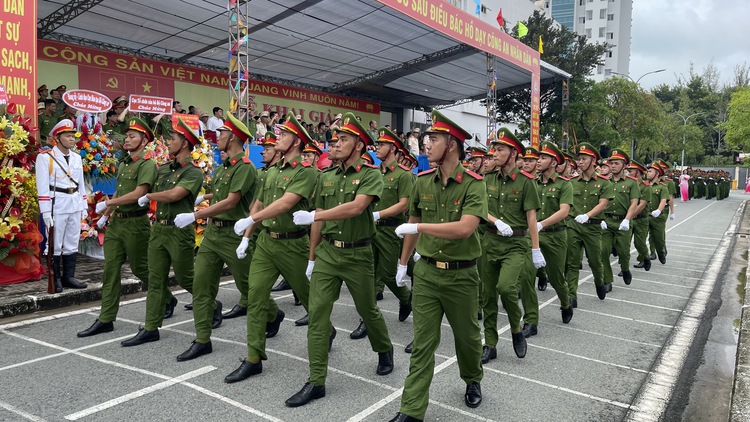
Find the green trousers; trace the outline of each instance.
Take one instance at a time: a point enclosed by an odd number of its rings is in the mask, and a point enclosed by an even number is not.
[[[316,259],[310,284],[309,306],[308,349],[310,372],[308,382],[318,386],[325,385],[327,374],[329,343],[329,337],[332,330],[331,315],[335,301],[339,299],[342,283],[346,283],[358,313],[365,324],[372,350],[379,353],[391,351],[392,345],[384,319],[376,304],[372,247],[368,246],[359,248],[337,248],[323,239],[315,250]]]
[[[532,260],[528,259],[524,269],[519,278],[519,288],[521,292],[521,302],[524,311],[523,316],[523,322],[532,325],[538,325],[539,315],[539,310],[538,297],[536,291],[536,276],[537,270],[534,265]],[[529,254],[531,253],[529,246]]]
[[[648,217],[649,234],[649,238],[653,243],[653,245],[658,256],[665,256],[666,252],[666,235],[665,230],[666,226],[667,214],[663,213],[659,218]]]
[[[150,236],[150,224],[146,215],[138,217],[128,218],[118,218],[114,215],[106,231],[103,248],[105,257],[103,274],[102,299],[99,321],[103,323],[111,322],[115,320],[118,312],[121,292],[121,270],[124,263],[128,261],[133,274],[144,283],[144,290],[148,289],[149,272],[147,243]]]
[[[630,271],[630,242],[632,229],[625,231],[618,230],[621,222],[606,217],[607,229],[602,231],[601,257],[603,269],[604,281],[605,284],[611,284],[614,280],[613,270],[610,264],[609,257],[613,247],[617,253],[618,262],[620,266],[620,271]]]
[[[640,218],[634,218],[631,222],[631,229],[633,241],[633,244],[637,251],[637,259],[639,262],[643,262],[649,258],[649,248],[647,242],[649,227],[648,221],[650,217],[644,217]]]
[[[167,285],[170,266],[174,269],[175,278],[179,285],[192,294],[194,270],[195,229],[192,225],[184,228],[178,228],[174,226],[166,226],[156,223],[151,229],[151,234],[148,245],[148,255],[149,287],[146,302],[146,309],[145,330],[152,331],[162,326],[165,307],[171,300],[173,296]]]
[[[234,278],[237,288],[241,294],[239,306],[247,307],[248,277],[253,248],[252,241],[248,249],[248,256],[241,260],[236,257],[236,250],[241,241],[241,237],[236,235],[232,227],[218,227],[208,224],[204,236],[195,259],[195,276],[193,286],[193,312],[197,341],[203,343],[210,341],[213,312],[215,308],[215,302],[218,291],[222,268],[226,263]]]
[[[577,299],[577,290],[579,281],[580,267],[584,248],[588,258],[588,262],[593,274],[595,286],[600,286],[604,284],[603,267],[601,253],[601,244],[602,230],[599,223],[585,224],[580,224],[572,220],[568,226],[568,246],[566,260],[566,278],[571,299]]]
[[[445,315],[453,331],[456,354],[460,377],[468,384],[472,382],[480,382],[484,376],[481,361],[482,348],[480,327],[477,320],[479,277],[476,267],[453,270],[441,270],[421,260],[415,263],[415,277],[412,302],[414,339],[408,374],[405,381],[399,412],[423,420],[428,406],[430,385],[434,375],[435,355],[441,339],[441,324]]]
[[[289,282],[305,309],[308,309],[309,283],[305,274],[308,259],[309,247],[309,236],[296,239],[272,239],[267,232],[263,230],[258,237],[249,271],[249,281],[247,319],[247,333],[248,361],[255,362],[259,359],[266,360],[267,356],[265,350],[266,340],[265,331],[266,323],[274,321],[279,309],[275,301],[270,297],[272,287],[280,275]]]
[[[402,241],[395,233],[395,227],[383,226],[377,226],[376,233],[374,237],[372,246],[374,259],[375,279],[376,292],[382,293],[386,285],[399,300],[402,305],[408,303],[410,292],[407,286],[397,287],[395,278],[396,278],[397,267],[401,251]]]
[[[546,275],[557,295],[562,309],[566,309],[570,307],[570,299],[565,274],[565,270],[567,251],[567,230],[554,232],[540,232],[539,239],[540,249],[546,261]]]

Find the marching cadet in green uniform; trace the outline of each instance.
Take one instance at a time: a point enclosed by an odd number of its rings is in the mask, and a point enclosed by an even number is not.
[[[646,183],[643,178],[647,170],[641,163],[631,159],[628,169],[629,173],[628,177],[633,177],[638,183],[640,194],[638,206],[636,208],[634,217],[631,221],[632,225],[632,237],[634,246],[638,253],[637,258],[638,264],[634,265],[635,268],[643,268],[648,272],[651,267],[651,260],[649,254],[649,248],[647,243],[648,229],[648,214],[646,211],[650,194]]]
[[[59,121],[58,116],[55,114],[56,110],[56,102],[51,99],[44,99],[44,112],[38,116],[38,125],[43,146],[51,146],[51,142],[48,142],[48,138],[52,130]]]
[[[193,309],[196,338],[188,349],[177,357],[177,361],[187,361],[212,352],[212,345],[210,339],[212,328],[216,328],[221,324],[223,317],[221,313],[222,303],[216,300],[222,268],[225,262],[234,277],[236,285],[241,294],[239,306],[247,308],[248,276],[250,259],[238,259],[235,253],[241,242],[248,242],[248,238],[243,238],[235,234],[233,230],[234,225],[238,220],[247,216],[254,196],[257,173],[253,164],[245,155],[243,148],[245,141],[252,136],[246,127],[230,113],[223,126],[216,129],[221,132],[216,144],[219,150],[227,153],[227,160],[215,170],[210,206],[199,211],[178,214],[175,218],[175,226],[180,227],[192,226],[197,219],[208,218],[205,233],[195,260],[195,274],[193,286]]]
[[[468,152],[469,170],[481,175],[484,169],[484,165],[486,160],[487,160],[486,156],[487,152],[485,149],[478,147],[470,147]]]
[[[708,177],[705,184],[706,184],[706,200],[714,199],[716,196],[716,181],[714,176],[714,172],[709,172]]]
[[[545,142],[542,146],[537,167],[539,174],[537,181],[538,192],[541,202],[541,206],[537,216],[540,248],[547,263],[545,267],[547,276],[560,301],[562,322],[568,324],[573,316],[573,309],[570,302],[565,274],[567,243],[567,226],[565,221],[569,213],[573,200],[572,185],[568,179],[557,174],[558,163],[565,163],[565,158],[561,150],[551,142]]]
[[[311,275],[310,282],[308,344],[310,374],[303,388],[284,402],[290,407],[303,406],[312,400],[324,397],[328,362],[328,353],[336,333],[330,319],[333,306],[339,296],[342,282],[346,283],[357,310],[366,325],[372,350],[378,353],[377,375],[387,375],[393,371],[393,348],[383,316],[376,304],[374,274],[372,240],[375,234],[375,223],[373,219],[374,203],[382,195],[383,179],[376,167],[363,163],[362,155],[374,141],[368,132],[352,113],[345,113],[335,146],[329,148],[329,154],[341,164],[324,171],[320,176],[315,191],[316,198],[315,211],[296,211],[293,215],[294,224],[304,226],[311,225],[309,260],[306,274]]]
[[[422,421],[429,403],[429,391],[435,367],[435,354],[440,342],[441,323],[445,314],[453,332],[460,376],[467,385],[464,399],[467,406],[476,407],[481,404],[482,395],[480,383],[483,377],[481,362],[481,333],[477,319],[479,286],[480,282],[476,264],[481,252],[480,239],[476,232],[476,227],[487,218],[487,196],[482,177],[465,169],[460,163],[464,156],[464,141],[473,138],[470,134],[434,109],[432,115],[433,126],[426,132],[430,141],[427,158],[438,167],[419,174],[410,203],[409,223],[399,226],[395,232],[405,238],[400,260],[401,267],[396,280],[403,279],[404,273],[403,267],[416,248],[422,258],[415,262],[413,285],[413,306],[414,346],[401,400],[400,412],[390,422]]]
[[[650,215],[648,219],[649,225],[649,238],[653,241],[659,261],[664,265],[666,262],[666,255],[665,234],[666,216],[663,211],[667,204],[669,197],[668,187],[664,184],[660,182],[660,178],[663,174],[663,168],[655,162],[650,165],[647,174],[647,189],[649,193],[649,203],[646,210]]]
[[[610,182],[598,176],[595,172],[595,164],[600,155],[590,143],[580,143],[578,147],[578,164],[579,176],[571,180],[573,191],[573,204],[570,213],[576,217],[568,222],[568,247],[566,261],[566,276],[572,307],[577,308],[577,290],[583,249],[585,248],[589,265],[593,274],[597,295],[601,301],[606,298],[606,287],[604,283],[604,279],[601,246],[602,231],[600,225],[603,220],[599,217],[614,196],[613,190]]]
[[[609,255],[613,248],[616,252],[625,285],[631,284],[632,274],[630,270],[630,255],[631,231],[630,223],[635,216],[641,194],[637,179],[626,176],[625,169],[629,163],[630,159],[627,153],[620,149],[613,149],[608,160],[610,171],[610,179],[614,196],[609,202],[604,212],[604,220],[601,226],[603,230],[601,248],[601,256],[604,273],[604,281],[608,292],[612,290],[612,285],[614,277],[612,268],[609,261]]]
[[[662,176],[660,179],[660,183],[664,184],[667,188],[668,195],[669,195],[667,203],[669,210],[669,220],[674,220],[675,216],[674,211],[674,198],[677,193],[676,185],[666,173],[669,169],[669,165],[663,160],[659,160],[655,162],[662,170]],[[656,250],[656,245],[653,238],[649,237],[650,248],[651,252],[650,259],[652,260],[656,259],[658,254]],[[665,248],[665,258],[667,253]]]
[[[530,262],[533,258],[533,266],[539,268],[544,266],[544,259],[539,249],[536,214],[541,205],[533,175],[522,171],[517,166],[517,157],[524,155],[524,147],[511,131],[501,127],[492,143],[495,150],[495,158],[500,168],[494,177],[486,179],[488,200],[488,218],[487,231],[482,240],[482,251],[484,258],[482,280],[485,293],[483,306],[485,341],[481,362],[486,363],[497,357],[496,347],[498,340],[497,326],[498,302],[499,297],[508,316],[515,355],[520,358],[525,357],[527,347],[524,333],[521,326],[522,314],[518,301],[518,290],[522,288],[522,296],[534,296],[524,299],[524,307],[538,318],[538,301],[533,285],[529,288],[520,284],[531,283],[534,272],[529,270]]]
[[[559,163],[555,171],[560,175],[568,179],[572,178],[573,172],[577,170],[577,164],[573,156],[566,152],[562,152],[565,159],[564,163]]]
[[[238,235],[250,236],[251,226],[261,225],[262,229],[255,244],[252,261],[250,265],[247,319],[247,338],[248,356],[239,367],[225,378],[226,383],[237,382],[262,372],[262,360],[268,360],[265,348],[266,338],[275,336],[284,317],[284,313],[270,296],[272,287],[281,274],[288,281],[304,307],[308,309],[309,284],[305,272],[309,250],[309,238],[306,231],[293,223],[292,216],[295,211],[309,209],[308,199],[313,193],[317,179],[317,172],[301,156],[304,146],[313,142],[309,134],[290,112],[274,145],[275,150],[283,155],[283,159],[267,169],[263,185],[257,190],[258,196],[249,216],[238,221],[233,228]],[[239,258],[244,252],[242,242],[237,252]]]
[[[123,264],[128,261],[132,271],[144,284],[144,290],[148,289],[149,272],[147,243],[150,235],[150,226],[146,206],[138,205],[138,199],[147,194],[156,181],[157,175],[157,165],[144,151],[145,146],[153,140],[153,133],[146,123],[137,118],[131,118],[122,148],[129,154],[119,165],[116,183],[117,187],[113,198],[96,204],[96,213],[104,213],[98,223],[100,228],[107,223],[109,216],[113,214],[112,220],[106,232],[103,246],[105,258],[103,277],[101,310],[98,318],[89,328],[78,333],[78,337],[86,337],[113,331],[113,322],[116,318],[119,306],[121,283],[121,269]]]
[[[170,265],[174,268],[175,279],[180,286],[192,293],[195,234],[193,227],[177,228],[174,224],[174,217],[179,213],[192,211],[204,179],[203,172],[191,159],[192,148],[200,142],[198,136],[180,118],[171,135],[168,145],[169,151],[174,158],[171,163],[159,166],[157,179],[153,192],[138,199],[138,206],[148,206],[150,200],[157,201],[156,214],[148,244],[149,287],[146,302],[146,315],[145,324],[133,338],[121,342],[122,346],[135,346],[148,342],[157,341],[160,337],[158,328],[162,325],[163,319],[171,317],[178,302],[167,286]]]
[[[538,298],[536,294],[534,283],[537,275],[542,278],[546,279],[545,267],[535,268],[531,260],[527,260],[526,267],[519,277],[519,282],[521,298],[521,302],[524,310],[523,321],[524,322],[522,332],[526,338],[537,334],[538,321],[539,315]],[[535,180],[537,174],[537,166],[539,158],[539,152],[536,148],[530,147],[526,147],[522,155],[523,161],[522,171],[532,175]]]
[[[315,170],[319,171],[318,162],[322,154],[322,151],[316,142],[311,142],[313,143],[306,144],[303,150],[303,154],[304,160],[310,164]]]
[[[698,169],[695,179],[695,198],[698,199],[703,198],[706,193],[706,186],[705,182],[703,178],[703,172]]]

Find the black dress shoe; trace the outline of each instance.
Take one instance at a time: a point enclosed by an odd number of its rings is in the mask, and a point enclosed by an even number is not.
[[[481,360],[482,364],[487,364],[489,361],[497,358],[497,351],[495,347],[484,345],[483,347]]]
[[[404,351],[405,353],[410,354],[412,353],[413,349],[413,341],[412,341],[407,345],[405,346]]]
[[[548,278],[546,277],[539,277],[538,280],[537,287],[539,291],[545,291],[547,288],[548,282]]]
[[[568,324],[571,320],[573,316],[574,310],[573,312],[573,307],[572,305],[566,309],[561,308],[561,312],[562,320],[563,323]]]
[[[623,277],[623,272],[622,270],[618,272],[617,276],[619,277]]]
[[[612,283],[605,283],[606,291],[608,293],[610,293],[612,291],[613,287]]]
[[[399,412],[400,413],[397,413],[395,417],[388,422],[423,422],[423,420],[422,419],[418,419]]]
[[[239,305],[235,305],[231,310],[226,313],[225,312],[222,316],[223,319],[231,319],[247,315],[247,309],[246,307],[242,307]]]
[[[524,358],[526,354],[527,350],[527,343],[525,338],[522,332],[512,333],[513,348],[515,353],[518,358]]]
[[[472,408],[476,408],[481,404],[482,400],[482,396],[480,384],[477,382],[473,382],[467,385],[465,396],[465,402],[468,407]]]
[[[577,299],[575,298],[570,298],[571,308],[577,308]]]
[[[329,337],[329,352],[331,351],[333,342],[337,335],[337,331],[336,331],[335,327],[332,327],[332,331]]]
[[[353,339],[361,339],[367,336],[367,330],[366,326],[363,321],[363,320],[360,319],[360,323],[358,327],[351,333],[350,334],[350,338]]]
[[[159,331],[158,329],[151,331],[149,331],[144,328],[140,328],[137,334],[133,337],[127,340],[121,341],[121,346],[126,347],[136,346],[149,342],[159,341],[160,337]]]
[[[616,249],[613,247],[611,251],[611,255],[615,257],[619,256],[618,255]]]
[[[384,299],[383,292],[377,292],[376,295],[376,300],[378,301],[382,301]]]
[[[186,304],[185,303],[184,308],[187,310],[193,310],[193,306],[192,302],[190,303]]]
[[[525,323],[523,327],[522,332],[525,338],[529,338],[531,336],[537,335],[537,325],[533,324],[531,324]]]
[[[212,345],[211,341],[204,343],[200,343],[194,340],[188,350],[177,356],[176,360],[180,362],[194,359],[201,356],[212,353]]]
[[[216,300],[215,310],[214,311],[212,319],[212,329],[216,329],[222,324],[223,320],[222,308],[222,304],[220,301]]]
[[[306,315],[299,319],[294,322],[296,326],[304,326],[308,325],[309,321],[309,314],[304,314]]]
[[[629,271],[622,271],[622,275],[624,282],[626,285],[630,285],[632,281],[632,273]]]
[[[406,320],[411,313],[412,312],[411,297],[410,298],[408,302],[403,304],[399,304],[399,314],[398,318],[400,322],[402,322]]]
[[[376,371],[377,375],[385,375],[389,374],[393,371],[394,365],[394,358],[393,360],[394,350],[392,345],[391,348],[388,352],[378,352],[378,363]]]
[[[247,362],[249,361],[243,359],[241,364],[238,368],[224,378],[225,383],[233,383],[241,381],[246,379],[253,375],[256,375],[262,373],[262,361],[255,363]]]
[[[311,401],[320,398],[325,397],[325,386],[316,386],[310,383],[306,383],[301,390],[285,401],[286,406],[291,407],[297,407],[305,405]]]
[[[648,259],[644,261],[644,267],[645,271],[649,271],[651,268],[651,261],[652,260]]]
[[[655,260],[657,258],[656,253],[651,253],[649,257],[650,260]]]
[[[666,255],[659,255],[658,258],[659,262],[662,264],[666,264]]]
[[[113,332],[113,322],[102,323],[97,319],[90,327],[85,330],[81,331],[77,333],[77,337],[87,337],[107,332]]]
[[[296,293],[293,292],[294,300],[294,306],[300,306],[302,305],[301,301],[298,297]]]
[[[275,337],[278,333],[280,325],[284,321],[285,313],[281,310],[279,310],[275,320],[271,322],[266,324],[266,338],[271,338]]]
[[[644,268],[645,266],[645,261],[640,261],[642,262],[638,262],[638,264],[636,264],[635,263],[634,268]]]
[[[602,284],[601,286],[596,286],[596,291],[597,295],[600,300],[604,300],[606,297],[607,289],[606,285]]]
[[[285,280],[283,278],[282,281],[272,288],[272,292],[276,292],[281,291],[292,289],[291,285]]]
[[[177,298],[173,296],[169,303],[166,306],[164,316],[163,318],[166,319],[170,318],[173,316],[174,310],[178,302]]]

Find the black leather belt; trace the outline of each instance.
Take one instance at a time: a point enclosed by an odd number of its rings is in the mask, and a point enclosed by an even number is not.
[[[512,237],[517,237],[524,236],[529,233],[527,229],[513,229],[513,232]],[[495,226],[487,226],[486,228],[488,232],[500,235],[500,234]]]
[[[162,220],[157,220],[157,223],[161,225],[168,226],[174,226],[175,224],[174,219],[160,219]]]
[[[78,188],[76,187],[66,188],[62,188],[50,186],[50,190],[61,193],[72,194],[74,194],[78,192]]]
[[[605,214],[606,216],[607,217],[613,220],[618,221],[625,219],[626,215],[619,215],[609,214]]]
[[[325,240],[335,247],[344,249],[365,247],[371,245],[372,241],[371,239],[366,239],[357,241],[349,242],[342,241],[333,239],[329,236],[324,236]]]
[[[293,232],[284,233],[271,231],[267,228],[266,231],[271,238],[276,239],[296,239],[301,238],[307,235],[307,230],[304,229]]]
[[[424,261],[440,269],[447,270],[460,269],[474,267],[477,263],[477,259],[465,261],[438,261],[432,258],[426,257],[421,257]]]
[[[398,226],[403,223],[402,222],[402,221],[396,219],[391,218],[387,218],[383,219],[380,219],[374,223],[378,226],[385,226],[394,227]]]
[[[638,219],[647,218],[648,216],[648,214],[643,214],[645,215],[639,215],[634,217],[634,219]]]
[[[541,228],[543,229],[539,232],[556,232],[563,231],[567,229],[567,227],[563,225],[555,227],[553,227]]]
[[[602,219],[589,219],[585,224],[601,224],[604,220]]]
[[[223,227],[221,228],[228,227],[234,227],[234,226],[237,221],[235,220],[230,221],[228,220],[218,220],[210,219],[209,218],[208,223],[217,227]]]
[[[115,212],[114,214],[117,218],[124,219],[138,217],[147,215],[148,210],[144,209],[140,210],[126,213]]]

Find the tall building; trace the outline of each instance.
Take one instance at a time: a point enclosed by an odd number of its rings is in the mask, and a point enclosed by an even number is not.
[[[629,75],[629,68],[631,41],[632,15],[632,0],[545,0],[545,12],[558,22],[573,31],[588,38],[593,42],[605,42],[614,46],[604,57],[604,64],[595,69],[592,76],[595,80],[600,81],[615,74]]]

